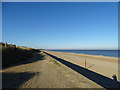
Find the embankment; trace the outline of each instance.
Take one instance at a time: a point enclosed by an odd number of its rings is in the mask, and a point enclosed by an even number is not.
[[[32,57],[33,53],[38,52],[40,51],[32,48],[22,47],[18,47],[15,45],[8,44],[2,43],[0,43],[0,48],[2,51],[2,65],[3,69],[5,67],[7,67],[13,64],[18,63],[22,61],[27,60],[27,59]]]

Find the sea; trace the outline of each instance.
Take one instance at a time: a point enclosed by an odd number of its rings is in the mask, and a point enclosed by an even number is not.
[[[83,54],[96,55],[104,56],[115,57],[120,57],[119,52],[120,50],[47,50],[50,51],[63,52],[72,53]]]

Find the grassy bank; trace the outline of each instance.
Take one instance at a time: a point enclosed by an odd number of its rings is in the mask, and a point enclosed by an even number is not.
[[[18,63],[22,61],[27,60],[27,59],[32,57],[33,55],[33,53],[38,52],[40,52],[40,50],[34,49],[33,48],[21,47],[20,46],[18,47],[15,45],[4,43],[0,43],[0,48],[2,51],[2,67],[6,67],[13,64]]]

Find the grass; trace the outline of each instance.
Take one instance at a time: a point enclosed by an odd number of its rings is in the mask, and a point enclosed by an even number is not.
[[[57,61],[53,60],[51,60],[51,62],[59,66],[61,66]]]
[[[22,47],[18,47],[15,45],[8,44],[2,43],[0,43],[0,50],[2,50],[2,67],[5,67],[13,64],[18,63],[32,57],[33,55],[33,53],[38,52],[39,52],[41,51],[33,48]]]

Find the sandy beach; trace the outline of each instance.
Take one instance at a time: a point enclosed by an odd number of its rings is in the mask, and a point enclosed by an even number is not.
[[[34,56],[34,57],[28,60],[26,61],[28,62],[22,62],[11,67],[4,69],[1,71],[3,74],[3,88],[14,88],[12,87],[19,88],[110,88],[115,86],[117,81],[118,81],[118,59],[116,58],[100,56],[88,55],[77,54],[69,53],[58,52],[48,51],[42,51],[44,52],[36,53]],[[115,75],[117,76],[116,82],[112,76]],[[40,54],[44,55],[44,58],[41,59]],[[85,66],[85,58],[86,60],[86,69]],[[50,56],[53,55],[55,56]]]
[[[95,55],[79,54],[71,53],[59,52],[49,51],[45,51],[51,54],[66,60],[67,61],[68,61],[80,66],[85,67],[85,59],[86,61],[86,68],[92,71],[99,73],[112,79],[112,76],[115,75],[116,75],[118,79],[118,58],[114,57],[100,56]]]

